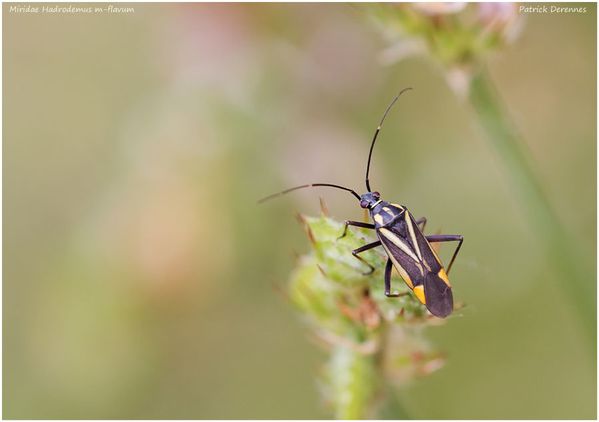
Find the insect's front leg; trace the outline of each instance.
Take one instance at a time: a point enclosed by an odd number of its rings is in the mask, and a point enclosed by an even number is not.
[[[368,275],[373,273],[375,269],[374,267],[363,258],[358,255],[358,254],[370,249],[377,247],[381,245],[381,241],[375,241],[375,242],[365,245],[356,249],[352,251],[352,255],[370,268],[370,272],[364,273],[364,275]]]
[[[341,236],[337,238],[340,239],[346,236],[348,228],[349,225],[368,229],[375,229],[375,225],[373,224],[354,221],[348,220],[347,219],[344,223],[344,230]]]
[[[440,242],[459,241],[458,245],[456,248],[445,273],[449,274],[450,270],[455,259],[460,249],[463,242],[463,235],[430,235],[425,238],[432,243],[436,242]]]

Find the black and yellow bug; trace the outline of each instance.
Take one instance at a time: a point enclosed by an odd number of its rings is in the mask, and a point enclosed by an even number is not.
[[[368,209],[374,224],[347,220],[341,238],[345,236],[349,225],[375,230],[378,240],[351,251],[354,256],[370,268],[369,275],[376,269],[358,255],[363,252],[379,246],[383,247],[388,257],[386,265],[384,279],[386,296],[391,297],[401,296],[396,292],[391,294],[391,271],[395,268],[420,302],[424,304],[432,315],[443,318],[451,314],[453,310],[453,297],[448,275],[463,242],[463,235],[433,235],[425,236],[423,232],[427,221],[424,217],[417,221],[405,206],[390,203],[382,200],[378,192],[372,191],[369,181],[369,169],[374,145],[388,112],[402,94],[412,88],[406,88],[395,97],[386,109],[373,137],[369,152],[365,180],[367,193],[360,195],[353,190],[339,185],[326,183],[317,183],[298,186],[288,189],[261,199],[260,203],[295,190],[311,187],[332,187],[350,192],[359,200],[361,208]],[[459,241],[446,270],[430,243]]]

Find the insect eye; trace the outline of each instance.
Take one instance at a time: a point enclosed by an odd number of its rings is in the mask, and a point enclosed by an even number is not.
[[[380,199],[380,193],[378,192],[373,192],[373,195],[377,200]]]
[[[363,208],[367,208],[368,206],[368,201],[364,200],[361,200],[360,202],[360,206]]]

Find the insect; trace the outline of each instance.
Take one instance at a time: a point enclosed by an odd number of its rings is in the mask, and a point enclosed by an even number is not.
[[[372,139],[367,162],[365,182],[367,192],[361,195],[349,188],[340,185],[327,183],[313,183],[290,188],[261,199],[260,203],[299,189],[317,187],[331,187],[349,192],[359,200],[360,207],[368,210],[373,223],[345,220],[343,232],[339,238],[346,236],[349,225],[374,230],[379,240],[353,250],[352,255],[369,267],[368,275],[375,271],[374,267],[359,255],[363,252],[381,246],[383,247],[387,255],[384,279],[386,297],[397,297],[402,295],[391,291],[391,275],[393,266],[421,303],[425,305],[432,315],[442,318],[447,317],[453,310],[453,297],[448,275],[463,242],[463,235],[424,235],[424,229],[427,221],[425,217],[416,220],[405,206],[382,200],[380,193],[371,189],[369,178],[369,172],[373,149],[386,117],[390,110],[402,94],[412,88],[406,88],[397,94],[386,109]],[[440,242],[458,242],[446,270],[431,244]]]

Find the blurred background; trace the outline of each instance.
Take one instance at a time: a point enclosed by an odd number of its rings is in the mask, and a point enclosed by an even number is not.
[[[338,219],[361,219],[361,210],[349,195],[334,190],[304,191],[258,207],[256,199],[291,185],[312,182],[340,183],[362,191],[368,145],[383,110],[399,88],[413,87],[389,116],[373,158],[372,185],[388,199],[407,205],[416,216],[428,216],[427,231],[464,234],[466,240],[451,275],[455,298],[468,306],[442,327],[430,329],[429,338],[448,355],[445,368],[398,391],[397,399],[411,418],[487,419],[491,418],[594,419],[596,415],[596,337],[590,338],[557,283],[570,283],[554,273],[523,213],[504,168],[473,119],[471,109],[454,95],[436,65],[420,55],[382,65],[381,55],[389,45],[357,6],[338,4],[119,5],[135,9],[129,13],[79,14],[12,13],[3,5],[4,236],[3,241],[3,418],[325,418],[331,415],[320,400],[315,381],[325,355],[309,338],[299,316],[279,292],[294,265],[294,255],[309,248],[294,213],[318,213],[318,196],[325,196],[332,215]],[[488,61],[489,72],[529,148],[544,189],[570,233],[584,252],[579,258],[591,266],[587,283],[595,284],[596,225],[596,5],[586,4],[586,13],[527,14],[517,41]]]

